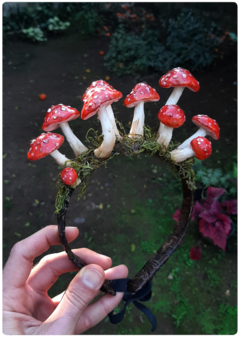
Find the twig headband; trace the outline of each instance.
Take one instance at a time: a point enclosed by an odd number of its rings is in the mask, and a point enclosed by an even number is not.
[[[84,104],[81,113],[81,117],[84,121],[97,113],[102,127],[102,136],[98,137],[96,131],[94,137],[86,136],[87,141],[92,143],[94,147],[88,149],[73,133],[67,122],[79,117],[80,113],[72,107],[59,104],[48,109],[43,126],[43,130],[47,131],[31,142],[28,154],[29,160],[37,160],[50,154],[63,169],[57,182],[58,192],[56,200],[56,210],[60,238],[69,259],[80,269],[87,264],[73,253],[69,246],[65,236],[66,216],[71,196],[77,187],[80,189],[79,198],[83,195],[87,188],[89,178],[99,166],[105,165],[117,155],[124,156],[132,156],[141,154],[157,157],[168,163],[170,169],[177,178],[181,180],[183,198],[180,216],[176,226],[165,242],[134,277],[126,283],[126,292],[130,294],[136,294],[150,282],[155,274],[177,248],[181,242],[189,224],[191,217],[193,204],[194,174],[191,168],[194,162],[193,157],[203,160],[209,157],[212,151],[211,142],[205,138],[206,134],[215,140],[219,139],[219,127],[216,121],[205,115],[194,116],[192,120],[199,128],[197,132],[181,144],[175,144],[171,141],[173,129],[182,126],[186,119],[182,109],[176,105],[185,87],[195,92],[200,89],[199,84],[188,70],[180,68],[175,68],[159,79],[159,85],[164,88],[175,87],[167,102],[158,113],[160,124],[158,131],[154,133],[150,128],[144,126],[144,103],[158,101],[160,98],[156,90],[144,83],[138,83],[124,101],[124,105],[129,108],[134,107],[134,116],[129,134],[125,134],[122,124],[117,122],[121,132],[117,127],[111,105],[122,97],[122,94],[106,82],[102,80],[93,82],[82,97]],[[58,151],[64,140],[63,136],[51,132],[59,127],[61,128],[75,155],[75,159],[71,160]],[[110,294],[115,295],[114,281],[105,280],[101,290]]]

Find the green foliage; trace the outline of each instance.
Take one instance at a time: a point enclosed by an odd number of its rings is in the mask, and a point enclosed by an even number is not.
[[[220,324],[217,327],[217,333],[220,335],[232,335],[237,333],[237,307],[228,305],[229,304],[222,303],[219,308],[218,314],[219,316],[219,320]]]
[[[95,35],[98,28],[99,28],[100,24],[98,13],[97,9],[99,5],[95,3],[84,3],[82,6],[82,10],[78,12],[74,15],[73,19],[78,30],[81,34],[87,37]]]
[[[238,170],[237,163],[234,163],[233,170],[233,178],[237,179],[238,175]]]
[[[233,173],[229,172],[225,174],[222,169],[219,168],[215,169],[210,168],[206,168],[202,166],[202,168],[196,171],[195,174],[195,179],[203,184],[203,185],[208,186],[222,187],[226,189],[227,190],[229,194],[234,195],[236,194],[236,187],[234,187],[231,181],[233,177]]]
[[[166,41],[165,47],[159,41],[158,30],[150,30],[144,29],[142,34],[138,35],[132,32],[128,34],[122,24],[112,36],[108,53],[105,57],[105,66],[116,75],[129,74],[146,71],[150,68],[160,71],[165,71],[170,69],[177,65],[193,70],[199,67],[204,67],[210,65],[213,59],[214,48],[220,43],[220,39],[216,38],[220,30],[212,21],[210,27],[206,27],[205,23],[201,18],[194,16],[192,9],[182,9],[177,19],[169,19]]]
[[[48,40],[44,37],[44,34],[42,30],[40,28],[36,27],[37,28],[33,27],[31,27],[27,29],[23,29],[22,31],[26,36],[29,39],[35,42],[36,41],[44,41]]]
[[[59,18],[55,16],[54,18],[50,18],[48,21],[48,30],[53,31],[64,30],[71,25],[70,24],[69,22],[62,22]]]

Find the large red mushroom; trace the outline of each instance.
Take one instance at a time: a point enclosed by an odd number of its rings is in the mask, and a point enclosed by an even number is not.
[[[129,137],[134,138],[140,137],[144,135],[144,122],[145,118],[144,111],[144,103],[149,102],[155,102],[159,100],[161,98],[158,94],[155,89],[153,89],[150,85],[143,83],[138,83],[126,97],[124,101],[124,105],[129,108],[135,107],[134,108],[134,115],[129,135]]]
[[[27,154],[29,160],[34,161],[34,160],[38,160],[49,155],[51,155],[60,166],[69,166],[71,165],[71,161],[64,155],[59,152],[58,149],[63,143],[65,138],[61,135],[55,133],[51,133],[49,132],[47,133],[43,133],[35,139],[31,141],[30,148]]]
[[[208,158],[211,155],[212,151],[212,146],[211,142],[207,139],[203,137],[197,137],[192,140],[189,145],[185,147],[182,149],[176,149],[171,152],[170,151],[172,160],[176,162],[181,162],[185,160],[194,156],[198,159],[200,160],[204,160]]]
[[[159,84],[161,87],[166,88],[174,87],[174,89],[172,93],[166,103],[166,105],[173,105],[177,104],[178,101],[181,96],[184,89],[186,87],[195,92],[199,91],[200,88],[199,83],[188,70],[178,67],[173,69],[159,79]]]
[[[82,97],[83,102],[85,103],[85,98],[88,91],[89,90],[93,88],[102,87],[106,87],[110,89],[111,90],[116,91],[109,83],[103,80],[99,80],[91,83],[91,84],[86,90],[83,96]],[[114,128],[115,134],[117,139],[122,139],[122,138],[116,125],[115,119],[111,104],[110,103],[107,107],[106,105],[106,110],[109,118]],[[118,95],[116,101],[118,101],[122,96]]]
[[[74,120],[80,116],[79,111],[74,108],[61,104],[56,105],[52,105],[48,110],[43,124],[42,129],[47,132],[55,130],[60,127],[76,156],[78,156],[82,153],[86,152],[88,150],[86,146],[76,137],[69,126],[68,121]]]
[[[106,108],[107,106],[116,101],[122,97],[121,93],[108,87],[104,86],[105,87],[93,87],[87,91],[84,97],[84,104],[83,108],[81,112],[81,117],[84,121],[89,118],[98,113],[98,117],[101,123],[103,136],[104,138],[101,146],[94,151],[95,156],[100,159],[105,159],[109,157],[114,147],[116,138],[114,129],[113,125],[110,120]]]
[[[197,115],[192,118],[192,122],[200,128],[190,137],[181,144],[178,148],[180,149],[184,148],[190,144],[191,140],[199,136],[204,137],[207,135],[214,139],[214,140],[218,140],[219,138],[220,129],[216,121],[206,115]]]

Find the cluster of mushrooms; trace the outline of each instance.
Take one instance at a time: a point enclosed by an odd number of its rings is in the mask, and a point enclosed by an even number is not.
[[[76,172],[71,166],[72,161],[58,151],[64,140],[64,136],[51,132],[60,127],[71,147],[76,157],[89,150],[74,134],[68,124],[68,122],[79,117],[80,113],[74,108],[62,104],[58,104],[48,109],[42,128],[47,133],[43,133],[31,142],[28,154],[28,159],[32,161],[40,159],[50,154],[60,166],[66,166],[61,175],[62,181],[67,185],[76,186],[81,182],[78,178]],[[116,90],[109,84],[105,81],[99,80],[92,83],[87,89],[82,98],[84,104],[81,113],[81,117],[84,121],[97,113],[102,127],[103,141],[98,149],[94,149],[94,155],[99,159],[107,159],[112,152],[116,141],[121,141],[122,137],[117,127],[111,105],[122,98],[122,93]],[[185,87],[195,92],[199,91],[200,88],[199,83],[188,70],[179,67],[173,69],[159,79],[159,85],[164,88],[174,87],[173,91],[166,103],[158,113],[158,117],[160,124],[156,139],[157,143],[167,150],[172,137],[173,129],[182,126],[186,118],[182,109],[176,105]],[[219,140],[219,127],[216,121],[205,115],[197,115],[192,118],[192,122],[199,127],[196,133],[186,140],[176,149],[170,152],[172,160],[178,163],[194,156],[199,160],[203,160],[209,157],[212,151],[212,147],[211,142],[204,136],[208,135],[215,140]],[[144,83],[138,83],[126,97],[124,101],[124,105],[129,108],[134,108],[134,114],[133,119],[128,137],[135,138],[144,137],[144,103],[158,101],[160,97],[154,88]]]

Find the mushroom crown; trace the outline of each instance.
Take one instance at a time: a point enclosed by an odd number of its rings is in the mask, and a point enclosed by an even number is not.
[[[211,136],[214,140],[218,140],[220,136],[220,129],[216,121],[212,119],[206,115],[197,115],[192,118],[192,122],[199,127],[205,130],[209,136]]]
[[[85,120],[91,117],[97,113],[101,107],[106,107],[114,102],[115,102],[122,98],[122,93],[108,86],[94,86],[96,87],[89,88],[85,93],[83,96],[84,98],[83,100],[84,104],[83,108],[81,112],[81,117],[84,121]]]
[[[139,103],[142,102],[154,102],[159,100],[160,98],[159,94],[156,91],[156,90],[147,84],[143,83],[140,83],[136,85],[132,90],[126,97],[124,101],[124,105],[129,108],[134,107]]]
[[[195,92],[199,91],[200,88],[199,83],[192,75],[188,70],[178,67],[173,69],[166,74],[161,77],[159,81],[159,85],[164,88],[177,87],[186,87]]]
[[[77,179],[77,172],[72,168],[68,167],[64,169],[61,173],[61,180],[62,180],[64,184],[69,185],[70,185],[74,184]]]
[[[185,115],[182,109],[178,108],[180,107],[176,105],[166,105],[162,107],[158,113],[158,118],[160,122],[169,127],[176,128],[182,126],[186,119]]]
[[[107,87],[113,90],[115,90],[109,83],[103,80],[97,80],[99,81],[95,81],[91,83],[91,84],[86,90],[82,97],[83,103],[84,101],[84,99],[88,90],[89,90],[96,87]]]
[[[45,131],[52,131],[58,128],[62,122],[67,122],[75,119],[79,117],[80,115],[79,111],[78,111],[74,108],[61,104],[57,104],[59,105],[52,105],[47,111],[47,112],[42,128]]]
[[[38,160],[48,155],[59,148],[63,143],[65,138],[61,135],[54,133],[42,133],[40,136],[33,140],[32,141],[30,145],[30,148],[27,154],[29,160],[34,161],[34,160]]]
[[[212,151],[212,146],[211,142],[207,139],[203,137],[197,137],[193,139],[190,144],[192,148],[192,149],[195,153],[195,157],[200,160],[203,160],[207,158],[211,155]]]

